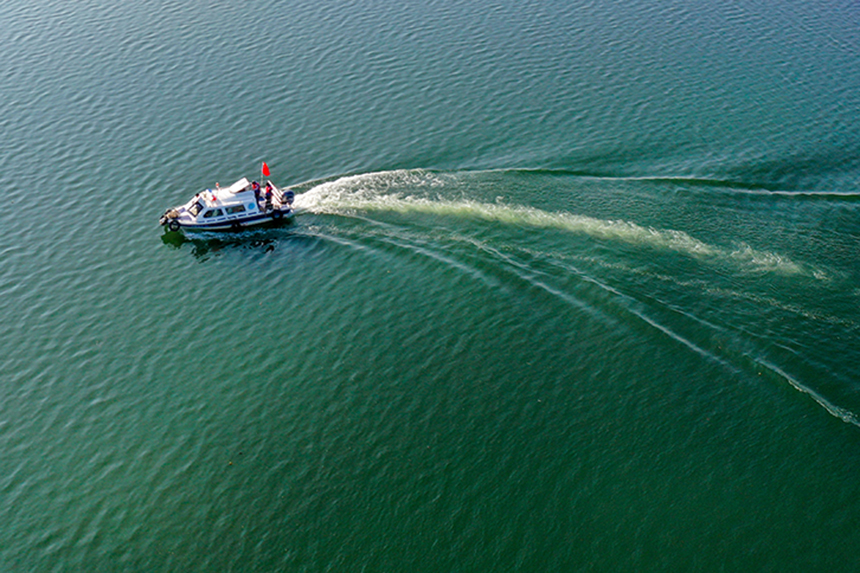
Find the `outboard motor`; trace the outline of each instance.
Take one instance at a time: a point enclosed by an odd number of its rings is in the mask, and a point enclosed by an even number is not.
[[[288,189],[284,193],[284,201],[286,204],[291,206],[294,202],[295,194],[293,191]]]

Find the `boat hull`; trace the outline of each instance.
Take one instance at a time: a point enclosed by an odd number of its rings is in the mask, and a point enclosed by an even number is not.
[[[170,219],[163,223],[168,231],[178,231],[182,230],[193,231],[238,231],[249,228],[267,225],[278,225],[292,220],[294,216],[294,209],[285,209],[256,215],[208,223],[200,223],[193,221],[186,221],[181,218]]]

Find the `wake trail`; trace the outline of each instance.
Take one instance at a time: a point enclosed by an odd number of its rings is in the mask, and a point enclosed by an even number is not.
[[[393,213],[407,215],[429,215],[490,222],[515,227],[556,230],[590,237],[599,241],[616,242],[679,253],[702,260],[730,261],[757,272],[771,272],[784,275],[805,275],[820,278],[826,274],[780,254],[754,248],[742,242],[729,247],[709,244],[694,237],[684,231],[643,226],[630,221],[605,219],[564,212],[551,212],[528,206],[481,202],[469,199],[452,200],[439,197],[438,192],[451,184],[446,176],[428,172],[407,170],[348,176],[319,184],[296,196],[296,206],[299,211],[330,215],[355,216],[359,213]],[[428,192],[436,192],[436,196],[427,196]]]

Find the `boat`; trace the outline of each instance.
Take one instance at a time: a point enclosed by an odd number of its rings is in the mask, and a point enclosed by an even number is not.
[[[207,189],[194,195],[186,204],[168,209],[159,220],[160,225],[173,232],[177,232],[181,229],[213,231],[238,230],[268,223],[278,223],[290,219],[294,216],[293,203],[295,195],[290,189],[281,190],[269,181],[263,186],[244,177],[228,187],[222,188],[216,184],[216,189]]]

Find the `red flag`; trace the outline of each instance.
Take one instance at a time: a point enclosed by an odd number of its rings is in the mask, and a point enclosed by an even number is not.
[[[263,161],[262,168],[262,174],[265,178],[266,177],[270,176],[270,173],[268,165],[264,162]]]

